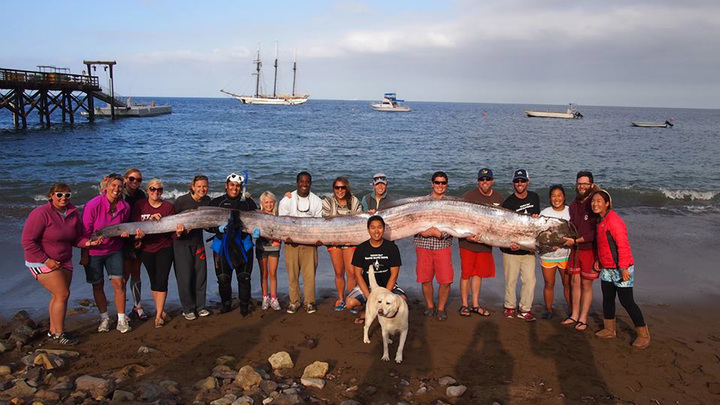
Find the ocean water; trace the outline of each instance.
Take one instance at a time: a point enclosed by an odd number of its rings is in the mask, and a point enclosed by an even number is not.
[[[14,130],[7,110],[0,111],[0,148],[3,160],[0,170],[0,239],[8,252],[0,265],[3,281],[0,291],[18,293],[19,307],[33,305],[32,291],[39,289],[24,268],[19,240],[23,222],[31,209],[45,201],[45,192],[54,181],[66,181],[73,189],[73,203],[80,206],[97,194],[97,182],[109,172],[123,173],[128,167],[140,167],[144,178],[161,177],[169,200],[186,192],[189,180],[197,173],[209,175],[211,195],[221,195],[226,174],[248,170],[250,193],[257,196],[267,189],[279,194],[294,189],[295,174],[303,169],[313,173],[313,191],[322,196],[331,193],[332,180],[340,174],[349,178],[354,193],[359,196],[371,191],[370,178],[377,171],[389,175],[389,191],[399,198],[430,193],[430,175],[439,169],[449,173],[449,194],[458,196],[475,186],[477,170],[485,165],[495,170],[495,188],[508,195],[513,169],[526,167],[531,177],[530,188],[540,193],[544,204],[550,184],[565,184],[570,199],[577,170],[592,170],[596,183],[612,191],[616,207],[649,223],[670,218],[680,229],[692,222],[695,233],[716,234],[720,208],[720,137],[720,110],[578,106],[586,118],[579,120],[525,118],[523,109],[563,111],[567,106],[408,102],[414,112],[394,114],[374,112],[369,101],[338,101],[312,100],[298,107],[245,106],[233,99],[153,98],[156,103],[173,105],[173,114],[154,118],[87,121],[79,116],[74,125],[60,123],[60,114],[54,113],[50,130],[37,124],[26,130]],[[665,129],[633,128],[631,121],[663,121],[671,116],[676,127]],[[414,252],[405,242],[408,285],[413,282]],[[321,254],[320,279],[332,286],[326,253]],[[90,295],[79,266],[72,289]],[[216,291],[213,275],[208,290]]]

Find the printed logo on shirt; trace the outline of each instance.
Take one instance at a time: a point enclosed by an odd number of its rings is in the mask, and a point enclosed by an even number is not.
[[[584,221],[588,221],[589,219],[589,215],[586,213],[584,216]]]
[[[152,215],[153,214],[141,214],[140,219],[140,221],[145,221],[149,220]]]
[[[389,268],[386,267],[380,262],[383,261],[389,260],[389,257],[387,255],[380,253],[372,253],[369,255],[364,257],[366,264],[373,264],[375,274],[389,272]],[[365,269],[366,272],[369,269]]]
[[[525,214],[527,214],[529,209],[534,208],[534,204],[532,203],[525,203],[518,207],[516,210],[518,213],[522,211]]]

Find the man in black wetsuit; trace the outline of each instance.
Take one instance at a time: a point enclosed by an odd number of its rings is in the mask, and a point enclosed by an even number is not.
[[[241,315],[246,316],[249,312],[249,304],[251,295],[250,277],[253,264],[253,251],[252,246],[243,252],[242,247],[235,244],[235,238],[227,238],[228,248],[228,255],[214,252],[214,261],[222,307],[220,312],[225,313],[231,311],[232,293],[232,275],[235,270],[238,283],[238,291]],[[257,204],[250,198],[244,197],[243,190],[244,180],[243,176],[232,173],[226,178],[226,194],[211,200],[210,206],[234,209],[241,211],[257,211]],[[226,232],[238,233],[243,240],[250,236],[237,228],[241,225],[236,214],[226,227],[213,229],[217,239],[222,240]]]

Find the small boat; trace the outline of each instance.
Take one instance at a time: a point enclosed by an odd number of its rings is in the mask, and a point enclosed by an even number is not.
[[[636,127],[651,128],[666,128],[674,126],[671,120],[667,120],[664,122],[632,122],[632,126]]]
[[[172,113],[172,107],[168,105],[156,105],[154,101],[147,103],[129,103],[132,97],[128,98],[125,106],[115,106],[114,111],[116,117],[150,117]],[[112,117],[112,110],[109,105],[105,107],[95,107],[94,114],[99,117]],[[81,115],[85,116],[89,115],[88,113],[83,111]]]
[[[241,95],[226,91],[222,88],[220,92],[227,94],[245,104],[270,105],[300,105],[306,103],[310,95],[304,94],[300,95],[295,93],[295,88],[297,65],[295,59],[292,66],[293,74],[292,94],[277,94],[277,88],[278,48],[276,41],[275,53],[273,91],[272,95],[268,94],[262,94],[260,87],[260,78],[262,62],[260,58],[260,47],[258,44],[257,57],[254,63],[256,66],[255,72],[251,74],[256,76],[255,95]]]
[[[408,112],[412,111],[410,107],[404,106],[397,104],[405,101],[396,99],[396,93],[385,93],[384,97],[382,102],[378,104],[372,104],[372,108],[376,111],[387,112]]]
[[[527,117],[548,118],[573,119],[583,118],[583,115],[581,113],[574,109],[573,105],[570,103],[566,112],[551,112],[528,110],[523,111]]]

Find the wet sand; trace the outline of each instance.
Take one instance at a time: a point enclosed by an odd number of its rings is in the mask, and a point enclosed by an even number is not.
[[[375,327],[370,346],[362,343],[362,327],[354,324],[348,310],[338,313],[333,310],[334,295],[325,281],[317,314],[262,311],[256,307],[249,317],[243,319],[237,311],[188,322],[182,318],[177,304],[169,305],[174,319],[163,329],[155,329],[151,322],[132,321],[135,330],[128,334],[95,332],[97,311],[69,316],[70,329],[81,335],[80,358],[57,374],[75,377],[85,374],[101,375],[135,363],[148,368],[146,373],[123,384],[128,388],[140,382],[178,381],[184,403],[192,403],[197,392],[191,385],[211,374],[216,358],[228,354],[236,357],[235,370],[247,364],[269,370],[268,357],[281,349],[290,353],[296,365],[291,375],[299,378],[305,366],[317,360],[331,364],[325,389],[307,389],[313,396],[336,404],[351,396],[362,403],[398,402],[433,403],[436,399],[456,403],[518,404],[627,403],[720,403],[720,328],[714,312],[720,302],[719,279],[711,265],[719,243],[715,240],[718,216],[661,216],[635,211],[626,214],[636,265],[636,294],[653,337],[651,347],[640,352],[629,346],[635,334],[628,316],[618,303],[619,338],[603,341],[592,334],[601,326],[600,290],[597,283],[588,331],[581,333],[559,324],[566,314],[561,301],[560,287],[556,286],[556,318],[529,323],[502,317],[502,269],[500,259],[497,277],[485,282],[480,303],[493,312],[492,317],[460,317],[457,276],[446,323],[423,317],[420,295],[413,278],[414,257],[405,254],[411,246],[401,241],[405,261],[400,281],[410,294],[410,327],[403,364],[381,362],[382,346],[379,329]],[[18,284],[11,296],[21,297],[24,291],[34,291],[35,300],[25,299],[22,306],[44,315],[47,298],[38,285],[27,280]],[[460,399],[448,399],[436,379],[449,374],[469,389]],[[74,281],[71,308],[92,295],[79,270]],[[538,269],[534,313],[542,314],[542,278]],[[1,364],[16,362],[22,353],[15,351],[0,355]],[[432,388],[426,394],[409,397],[408,392],[415,393],[423,382]],[[137,354],[139,346],[155,347],[161,353]],[[208,290],[212,298],[216,290],[214,275],[209,275]],[[287,284],[283,271],[279,271],[281,299]],[[15,304],[4,297],[4,315]],[[378,388],[374,394],[363,393],[367,386]],[[306,345],[308,338],[318,342],[316,347]],[[358,391],[345,391],[354,384],[359,386]],[[151,306],[146,287],[143,297]],[[16,262],[12,267],[27,271]]]

